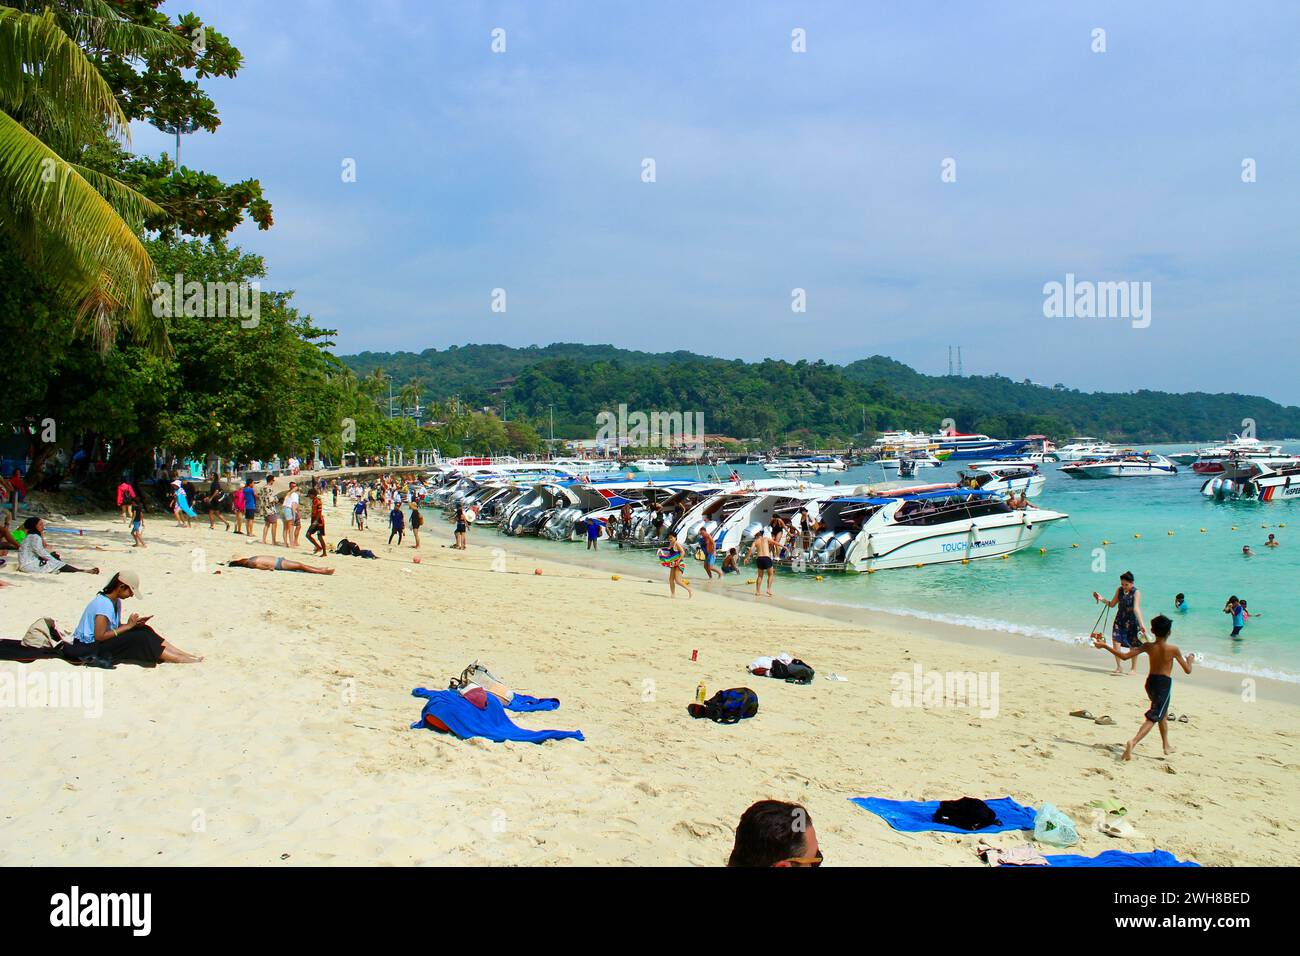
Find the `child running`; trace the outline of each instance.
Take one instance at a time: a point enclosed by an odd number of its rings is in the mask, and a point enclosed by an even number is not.
[[[134,499],[131,505],[132,515],[131,532],[134,542],[132,547],[147,548],[142,536],[144,523],[142,507],[138,499]]]
[[[1155,638],[1154,642],[1131,648],[1121,652],[1107,645],[1102,638],[1094,640],[1094,647],[1110,652],[1119,661],[1134,659],[1144,653],[1148,656],[1149,671],[1145,686],[1151,705],[1145,714],[1143,723],[1133,738],[1126,744],[1122,759],[1126,761],[1131,760],[1133,750],[1154,726],[1158,726],[1162,740],[1163,752],[1167,755],[1173,752],[1168,740],[1168,717],[1172,691],[1172,665],[1176,661],[1189,676],[1192,671],[1193,653],[1184,658],[1178,647],[1168,642],[1173,622],[1164,615],[1159,615],[1151,621],[1151,632]]]

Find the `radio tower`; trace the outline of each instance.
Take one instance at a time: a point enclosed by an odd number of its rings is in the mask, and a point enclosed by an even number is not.
[[[957,377],[964,377],[962,365],[961,347],[957,346]]]
[[[948,376],[952,377],[954,373],[953,356],[953,348],[950,344],[948,348]]]

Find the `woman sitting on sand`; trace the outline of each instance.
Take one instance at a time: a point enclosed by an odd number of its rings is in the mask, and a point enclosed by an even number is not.
[[[43,539],[45,524],[42,518],[27,518],[23,526],[26,536],[21,542],[18,553],[18,562],[19,570],[31,573],[49,573],[62,572],[99,574],[98,566],[88,570],[75,567],[63,561],[57,552],[51,552],[46,549]]]
[[[235,558],[228,562],[226,566],[269,571],[288,571],[331,575],[335,573],[335,568],[321,568],[305,564],[292,559],[272,556],[251,556],[253,557]]]
[[[107,586],[87,605],[70,643],[63,646],[64,657],[75,661],[91,657],[112,663],[133,663],[151,667],[159,663],[199,663],[203,658],[183,651],[169,644],[148,625],[149,616],[141,617],[133,612],[124,624],[121,620],[121,601],[137,594],[139,590],[139,577],[134,571],[114,573]]]

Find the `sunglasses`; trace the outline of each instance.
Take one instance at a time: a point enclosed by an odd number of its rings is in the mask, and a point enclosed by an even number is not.
[[[793,866],[810,867],[820,867],[824,860],[824,855],[819,848],[816,857],[809,858],[792,858],[780,861]]]

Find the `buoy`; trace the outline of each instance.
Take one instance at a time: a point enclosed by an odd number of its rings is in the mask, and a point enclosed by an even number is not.
[[[1048,549],[1044,548],[1040,548],[1039,551],[1040,555],[1046,554]]]
[[[543,573],[542,569],[538,568],[534,568],[534,574],[538,576],[542,575]]]
[[[1260,527],[1265,529],[1269,526],[1266,524],[1261,524]]]
[[[754,579],[748,579],[745,584],[755,584]]]
[[[1172,536],[1176,533],[1172,530],[1170,530],[1166,532],[1168,536]]]
[[[970,563],[970,559],[961,559],[961,564],[966,565]]]
[[[819,575],[817,575],[816,577],[815,575],[815,580],[819,582],[823,580],[823,576]]]
[[[1201,533],[1206,533],[1207,529],[1203,527],[1199,529]]]
[[[421,555],[414,555],[412,559],[413,563],[417,564],[421,564]]]
[[[1077,543],[1072,543],[1071,548],[1075,549],[1079,548],[1079,544]]]
[[[919,563],[914,566],[917,568],[922,568],[925,566],[921,563]]]
[[[1102,543],[1103,546],[1108,546],[1111,542],[1107,539],[1103,539],[1101,543]]]
[[[1009,559],[1009,555],[1005,554],[1003,554],[1002,556],[1001,554],[1001,559],[1005,560]]]
[[[612,581],[616,581],[620,580],[620,576],[618,575],[612,575],[611,578]]]
[[[1236,531],[1238,530],[1238,527],[1236,526],[1232,526],[1231,530],[1235,532]]]
[[[1135,533],[1134,536],[1135,539],[1139,539],[1141,538],[1141,534],[1139,533]]]

